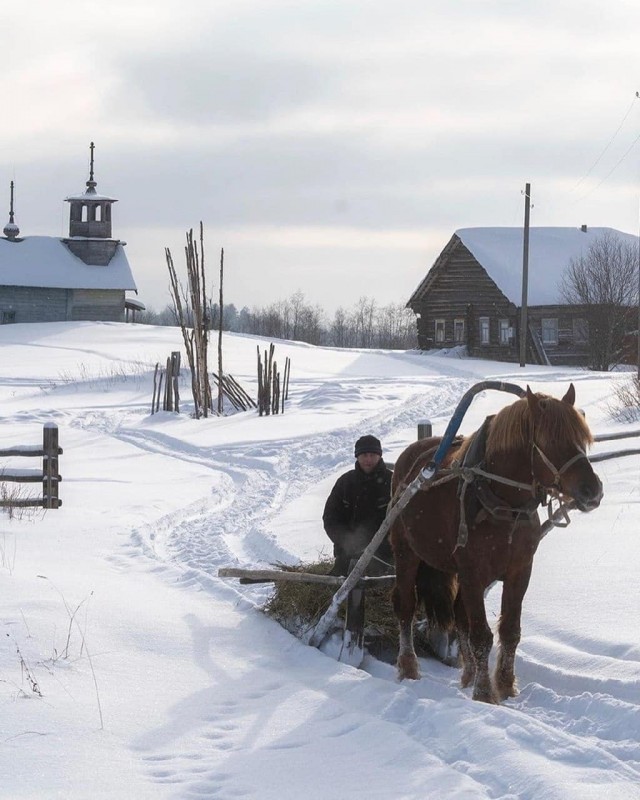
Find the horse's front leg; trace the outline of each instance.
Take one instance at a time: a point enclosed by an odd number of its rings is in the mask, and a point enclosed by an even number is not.
[[[413,633],[413,624],[416,605],[416,578],[420,560],[404,540],[394,543],[394,554],[396,578],[392,594],[393,609],[399,623],[399,649],[397,663],[398,676],[399,680],[407,678],[416,680],[420,678],[420,674],[417,657],[414,646]]]
[[[497,703],[498,699],[492,688],[489,672],[489,657],[493,642],[493,635],[487,622],[484,601],[484,592],[481,583],[477,580],[470,580],[461,574],[459,578],[463,604],[466,611],[469,626],[468,645],[469,652],[475,667],[475,674],[473,678],[473,699],[489,703]]]
[[[470,648],[469,637],[469,627],[467,614],[462,599],[462,595],[459,591],[454,604],[454,612],[462,665],[461,686],[466,688],[474,682],[476,673],[475,662]]]
[[[521,614],[523,599],[528,587],[533,562],[529,562],[526,566],[508,574],[503,583],[500,624],[498,628],[500,645],[494,676],[494,686],[500,700],[518,695],[515,673],[515,659],[516,651],[521,635]]]

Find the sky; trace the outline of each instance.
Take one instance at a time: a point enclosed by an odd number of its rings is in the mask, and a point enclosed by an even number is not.
[[[560,0],[520,3],[490,0],[428,1],[337,0],[113,1],[108,8],[75,0],[30,0],[0,30],[0,55],[6,98],[6,121],[0,132],[0,208],[8,219],[9,181],[16,181],[16,219],[23,234],[65,235],[69,229],[65,197],[82,190],[88,175],[90,141],[95,141],[98,190],[119,199],[114,211],[114,234],[126,241],[141,300],[159,310],[169,299],[165,247],[182,264],[185,232],[203,222],[212,284],[217,286],[220,249],[225,249],[225,299],[239,306],[260,306],[303,292],[307,301],[332,313],[366,295],[381,305],[406,301],[457,227],[523,225],[525,183],[532,184],[531,225],[602,226],[638,233],[640,186],[639,52],[632,32],[640,28],[640,7],[633,1]]]
[[[596,434],[636,431],[635,438],[594,444],[595,454],[638,446],[638,425],[611,417],[612,390],[626,376],[558,367],[536,367],[415,353],[329,349],[276,341],[276,356],[291,358],[290,394],[283,414],[260,418],[255,411],[194,420],[187,372],[180,377],[181,413],[150,413],[154,365],[182,346],[180,329],[109,323],[78,322],[0,326],[0,448],[40,445],[44,423],[59,426],[60,509],[0,518],[0,798],[10,800],[50,799],[186,800],[197,798],[422,800],[427,797],[493,800],[638,800],[640,796],[640,674],[637,510],[640,497],[640,455],[620,457],[595,464],[604,486],[603,504],[590,514],[573,513],[569,528],[552,530],[540,544],[523,610],[522,639],[515,664],[521,693],[496,707],[476,702],[459,685],[460,670],[430,659],[420,659],[421,680],[397,682],[393,666],[366,655],[359,668],[340,659],[339,630],[317,650],[294,636],[260,611],[272,589],[218,577],[221,566],[259,567],[315,561],[330,548],[321,526],[323,504],[336,478],[352,464],[353,441],[366,430],[380,437],[389,464],[415,439],[418,421],[429,418],[440,435],[463,394],[480,379],[501,379],[561,397],[573,381],[578,403]],[[255,337],[225,334],[223,348],[228,371],[256,396]],[[461,433],[470,433],[514,396],[488,390],[475,397],[462,422]],[[487,594],[487,616],[494,628],[500,612],[500,586]],[[3,469],[39,468],[39,458],[1,458]],[[4,483],[7,487],[39,494],[37,485]]]

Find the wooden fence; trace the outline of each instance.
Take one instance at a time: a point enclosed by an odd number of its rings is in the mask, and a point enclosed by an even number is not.
[[[14,469],[0,470],[0,483],[6,482],[25,483],[42,483],[42,497],[16,498],[5,497],[4,493],[0,500],[0,507],[41,507],[47,509],[59,508],[62,503],[58,495],[59,483],[62,479],[58,471],[58,457],[63,452],[58,443],[58,427],[53,423],[45,423],[43,430],[43,440],[42,447],[37,445],[29,446],[24,445],[0,449],[0,458],[29,457],[42,457],[42,469]]]
[[[163,370],[158,362],[155,367],[153,383],[153,393],[151,409],[151,414],[157,413],[160,409],[160,402],[162,398],[162,410],[179,412],[179,384],[181,356],[180,351],[172,351],[166,362],[166,370]],[[164,392],[163,389],[163,378],[164,380]]]
[[[616,451],[590,455],[589,460],[593,463],[595,463],[614,458],[640,454],[640,447],[635,447],[622,450],[616,450]],[[617,433],[594,435],[594,442],[612,441],[628,438],[640,437],[640,430],[624,431]]]

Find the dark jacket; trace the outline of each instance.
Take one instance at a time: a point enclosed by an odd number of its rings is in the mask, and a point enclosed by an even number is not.
[[[326,533],[334,544],[334,554],[341,567],[340,574],[345,574],[350,559],[358,557],[369,543],[385,518],[391,490],[391,472],[381,459],[372,473],[366,474],[356,461],[355,468],[342,475],[335,484],[326,502],[323,515],[323,522]],[[392,563],[392,554],[387,535],[375,554],[388,563]]]

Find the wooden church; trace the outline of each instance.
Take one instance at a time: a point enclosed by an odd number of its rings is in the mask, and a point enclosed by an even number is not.
[[[14,185],[11,181],[9,219],[0,238],[0,324],[84,320],[99,321],[124,321],[126,311],[145,308],[139,301],[125,297],[127,292],[138,292],[124,248],[125,243],[112,237],[112,208],[117,199],[97,193],[94,175],[94,142],[90,146],[90,169],[85,192],[65,198],[70,205],[68,237],[38,236],[22,236],[14,218]]]

